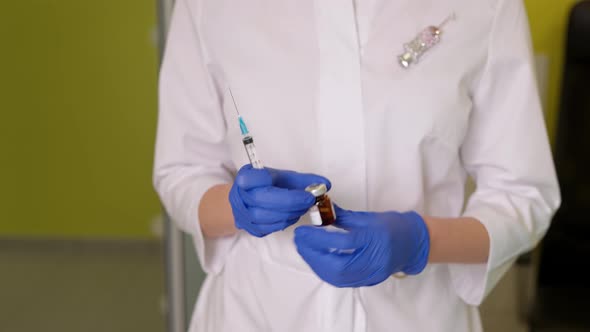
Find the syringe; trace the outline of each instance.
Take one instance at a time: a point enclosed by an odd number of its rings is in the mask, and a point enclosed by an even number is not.
[[[251,134],[250,134],[242,117],[239,113],[232,91],[228,88],[237,113],[241,132],[242,136],[242,141],[246,151],[251,164],[253,168],[258,169],[262,169],[264,168],[259,158],[258,158],[253,138]]]

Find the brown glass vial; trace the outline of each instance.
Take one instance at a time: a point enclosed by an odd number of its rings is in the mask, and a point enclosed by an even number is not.
[[[327,186],[322,183],[320,184],[313,184],[307,187],[305,190],[311,193],[316,199],[316,203],[309,211],[312,224],[318,226],[327,226],[333,224],[336,218],[336,215],[333,204],[331,200],[327,194]]]

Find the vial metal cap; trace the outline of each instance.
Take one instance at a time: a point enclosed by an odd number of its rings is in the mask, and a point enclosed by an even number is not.
[[[324,195],[328,190],[327,191],[327,186],[323,183],[319,183],[321,184],[313,184],[308,186],[305,190],[308,192],[309,192],[316,197],[318,197]]]

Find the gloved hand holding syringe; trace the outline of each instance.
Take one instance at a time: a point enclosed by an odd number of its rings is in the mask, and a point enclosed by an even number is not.
[[[312,224],[319,226],[325,226],[333,223],[336,217],[333,206],[326,193],[331,187],[329,180],[319,175],[298,173],[293,171],[265,168],[258,157],[253,138],[249,132],[237,106],[235,98],[230,88],[228,87],[238,118],[242,137],[242,141],[251,165],[246,165],[239,170],[230,194],[230,200],[237,228],[243,229],[256,236],[264,236],[275,231],[283,229],[298,221],[301,216],[309,211]]]

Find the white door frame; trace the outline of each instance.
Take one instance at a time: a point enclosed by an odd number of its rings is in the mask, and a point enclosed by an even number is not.
[[[184,239],[181,231],[173,224],[168,215],[164,211],[164,242],[166,274],[166,304],[167,328],[168,332],[185,332],[187,328],[186,313],[184,299],[184,258],[183,245]],[[163,55],[166,38],[170,22],[174,0],[157,0],[159,58],[161,63]]]

